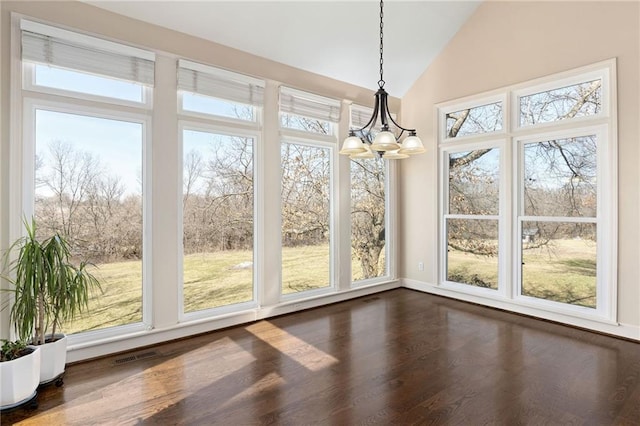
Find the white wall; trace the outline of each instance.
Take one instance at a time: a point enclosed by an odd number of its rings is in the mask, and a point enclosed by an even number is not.
[[[618,317],[621,327],[579,323],[574,324],[629,337],[640,339],[640,232],[640,128],[640,2],[484,2],[438,57],[416,82],[402,101],[403,121],[416,126],[429,152],[402,163],[399,215],[401,226],[400,275],[426,291],[436,291],[429,285],[437,282],[436,258],[437,252],[437,185],[435,123],[434,104],[491,90],[612,58],[617,58],[618,74],[619,191],[618,280]],[[419,261],[425,261],[427,267],[421,273],[416,266]],[[572,323],[570,318],[552,318]]]

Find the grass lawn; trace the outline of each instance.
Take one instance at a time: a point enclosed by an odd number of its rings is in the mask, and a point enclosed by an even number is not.
[[[595,243],[584,240],[554,240],[551,246],[537,249],[524,250],[523,294],[545,299],[591,307],[595,307],[595,290],[596,270]],[[253,300],[252,251],[231,250],[222,252],[193,254],[184,257],[184,290],[185,312],[190,312],[249,301]],[[71,333],[139,322],[142,320],[142,261],[127,261],[102,264],[94,271],[102,283],[103,293],[92,297],[89,313],[64,327],[64,332]],[[326,287],[330,284],[329,250],[327,245],[283,248],[283,293],[288,294],[313,289]],[[483,257],[451,250],[449,254],[448,276],[450,280],[497,289],[497,257]],[[359,262],[352,260],[353,280],[361,279]]]
[[[185,312],[190,312],[249,301],[253,300],[252,250],[231,250],[222,252],[190,254],[184,257],[184,292]],[[91,298],[88,313],[75,321],[65,325],[64,330],[68,334],[126,324],[141,322],[142,318],[142,261],[126,261],[98,265],[97,269],[93,271],[102,283],[103,293],[95,295]],[[305,246],[283,249],[283,293],[287,294],[312,289],[326,287],[330,284],[329,275],[329,253],[328,244],[319,246]],[[354,263],[354,268],[359,266]]]
[[[522,274],[523,278],[523,294],[529,296],[566,303],[596,308],[596,244],[592,241],[575,239],[567,240],[552,240],[548,246],[534,249],[524,249],[523,256]],[[497,289],[497,257],[478,256],[461,252],[451,249],[448,255],[448,276],[450,280],[467,284]]]

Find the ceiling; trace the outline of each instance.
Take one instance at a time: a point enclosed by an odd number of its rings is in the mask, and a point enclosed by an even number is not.
[[[301,69],[374,90],[379,79],[379,3],[375,1],[158,1],[128,1],[88,0],[90,4],[116,13],[209,40]],[[481,1],[413,1],[387,0],[384,6],[384,72],[385,88],[393,96],[402,97],[411,86],[475,10]]]

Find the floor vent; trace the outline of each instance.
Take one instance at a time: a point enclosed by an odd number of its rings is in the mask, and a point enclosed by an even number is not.
[[[362,300],[363,303],[369,303],[380,299],[380,297],[378,296],[374,296],[376,297],[373,297],[365,299]]]
[[[150,351],[137,354],[128,355],[115,359],[113,362],[114,365],[121,365],[132,362],[136,361],[155,357],[159,355],[157,351]]]

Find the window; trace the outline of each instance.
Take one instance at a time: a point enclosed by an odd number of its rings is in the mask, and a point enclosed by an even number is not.
[[[254,139],[250,137],[220,134],[207,131],[187,129],[183,130],[183,194],[182,201],[183,223],[183,301],[185,313],[252,301],[254,297],[253,270],[254,189],[253,154]]]
[[[573,85],[531,94],[519,98],[520,105],[519,112],[520,117],[519,124],[523,126],[559,121],[579,117],[595,116],[602,110],[602,79],[592,80]]]
[[[332,150],[329,148],[284,141],[281,145],[282,174],[282,294],[289,294],[331,286],[331,212],[331,190]]]
[[[505,89],[497,96],[513,99],[510,111],[482,101],[446,104],[438,107],[443,127],[440,139],[441,165],[441,286],[461,291],[508,299],[515,303],[590,318],[596,317],[610,320],[615,318],[615,274],[611,265],[615,263],[609,253],[616,235],[614,210],[616,189],[611,178],[615,173],[615,118],[609,105],[615,85],[610,82],[616,63],[611,61]],[[517,118],[499,139],[489,140],[483,133],[501,128],[505,116]],[[462,134],[466,137],[459,141],[451,139]],[[512,194],[502,189],[511,186]],[[544,130],[536,130],[539,123]]]
[[[280,95],[281,117],[294,118],[297,127],[291,127],[291,121],[281,120],[283,138],[281,142],[281,174],[282,194],[281,198],[282,248],[282,294],[294,294],[312,290],[333,287],[332,268],[332,223],[334,149],[338,141],[333,134],[335,123],[339,118],[340,102],[299,91],[282,87]],[[296,136],[302,132],[308,133],[304,136]]]
[[[463,151],[446,151],[444,167],[448,167],[447,180],[448,203],[445,207],[444,221],[446,240],[446,280],[473,286],[498,290],[498,279],[500,180],[499,176],[500,164],[500,148],[486,146],[488,148]]]
[[[381,157],[369,159],[354,159],[350,160],[351,196],[351,260],[352,282],[357,283],[389,275],[387,264],[388,257],[386,240],[388,230],[387,221],[387,176],[388,164]],[[358,105],[351,105],[351,129],[364,127],[372,115],[372,110]],[[369,136],[373,139],[375,134]]]
[[[285,87],[281,87],[280,94],[280,110],[281,126],[285,128],[325,135],[329,135],[335,133],[334,124],[340,119],[340,105],[339,101],[333,100],[297,90]]]
[[[142,322],[142,269],[143,247],[142,150],[144,139],[144,124],[39,108],[35,112],[35,214],[41,232],[47,235],[58,232],[69,240],[75,258],[90,261],[95,265],[95,274],[101,281],[103,293],[93,295],[91,313],[65,326],[66,333],[73,333]]]
[[[70,241],[73,260],[88,260],[95,265],[95,273],[102,283],[102,294],[92,294],[90,302],[91,310],[73,322],[64,326],[68,334],[110,329],[123,326],[140,330],[151,315],[145,307],[146,291],[145,254],[147,250],[145,228],[146,166],[145,153],[150,120],[146,113],[154,78],[154,66],[152,53],[37,23],[21,20],[24,114],[24,165],[22,172],[25,187],[23,211],[26,216],[35,215],[42,237],[58,232]],[[119,106],[123,103],[132,108],[124,113]]]
[[[257,109],[262,106],[264,94],[264,82],[248,76],[180,59],[178,67],[178,83],[180,102],[180,112],[190,115],[201,116],[208,118],[223,118],[240,121],[257,122],[259,115]]]
[[[499,131],[503,129],[503,102],[490,103],[490,104],[474,106],[456,111],[452,111],[444,114],[446,128],[446,138],[457,138],[467,136]]]
[[[136,102],[143,102],[145,93],[144,86],[138,83],[123,81],[105,77],[89,74],[57,67],[35,64],[32,69],[33,77],[33,85],[90,95],[115,98],[121,100]]]
[[[254,268],[254,174],[256,135],[250,132],[259,122],[263,99],[264,82],[250,77],[180,59],[178,71],[178,101],[185,120],[181,120],[182,130],[182,270],[182,312],[186,314],[201,312],[199,316],[211,315],[208,309],[238,306],[255,301]],[[246,130],[230,131],[224,128],[230,120]],[[199,117],[203,125],[187,120],[192,116]]]
[[[146,51],[26,20],[21,20],[22,53],[25,89],[69,95],[76,97],[98,100],[105,102],[119,102],[148,103],[154,79],[154,55]]]
[[[340,110],[344,102],[230,71],[35,22],[18,15],[12,16],[11,67],[22,71],[11,74],[12,102],[10,142],[8,239],[19,238],[21,217],[35,215],[42,234],[58,230],[72,242],[74,260],[91,260],[105,292],[92,295],[87,313],[62,329],[69,334],[74,360],[106,354],[132,346],[235,324],[325,302],[324,295],[338,301],[369,290],[355,287],[390,286],[394,270],[391,255],[394,235],[390,213],[395,193],[388,190],[395,168],[383,159],[338,159],[338,131],[348,129],[348,116]]]
[[[521,142],[522,162],[522,211],[518,221],[521,238],[521,295],[591,308],[597,307],[597,207],[598,193],[597,170],[598,134],[585,134],[577,137],[560,137],[546,140],[526,141]]]

